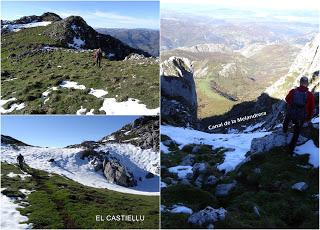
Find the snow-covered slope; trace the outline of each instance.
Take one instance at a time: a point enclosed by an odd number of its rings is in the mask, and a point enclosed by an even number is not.
[[[161,126],[161,134],[169,136],[173,140],[178,144],[180,149],[184,146],[188,144],[206,144],[214,146],[214,148],[222,147],[231,149],[225,153],[225,158],[223,163],[218,166],[218,170],[224,170],[227,172],[232,170],[245,159],[245,155],[250,149],[252,139],[265,136],[271,133],[269,132],[258,132],[254,133],[234,134],[212,134],[190,129],[178,127],[166,126]]]
[[[24,157],[26,162],[30,167],[61,175],[88,186],[99,188],[105,188],[116,191],[126,193],[148,195],[159,195],[159,176],[155,175],[153,178],[147,179],[145,177],[146,173],[150,172],[155,174],[156,172],[153,164],[159,160],[157,154],[151,150],[142,150],[141,148],[128,144],[106,144],[100,146],[99,150],[108,150],[111,156],[115,156],[130,172],[132,172],[135,178],[141,177],[142,181],[137,180],[137,186],[129,188],[124,187],[114,184],[108,182],[101,171],[95,171],[93,166],[86,158],[82,161],[81,156],[82,148],[48,148],[24,146],[19,148],[13,148],[11,145],[1,146],[1,161],[5,161],[12,164],[16,164],[16,157],[20,152]],[[49,162],[50,159],[54,159],[53,163]]]
[[[6,29],[11,32],[17,32],[21,30],[21,29],[28,28],[36,27],[41,26],[46,26],[52,23],[51,21],[44,21],[40,22],[35,22],[24,24],[11,24],[5,25],[4,24],[3,29]]]
[[[234,169],[246,159],[246,154],[251,148],[251,143],[254,138],[258,138],[266,136],[273,133],[271,132],[259,131],[251,132],[248,128],[247,133],[212,134],[203,132],[191,129],[179,127],[167,126],[161,126],[161,134],[166,135],[171,138],[174,142],[178,144],[180,149],[189,144],[206,144],[211,145],[215,148],[223,147],[229,149],[229,151],[225,152],[225,159],[217,168],[226,172],[232,171]],[[302,145],[296,147],[295,152],[297,154],[309,154],[309,163],[315,167],[319,167],[319,155],[318,157],[319,148],[315,146],[312,140],[309,140],[308,142]],[[161,149],[162,153],[167,154],[171,154],[167,147],[161,143]]]

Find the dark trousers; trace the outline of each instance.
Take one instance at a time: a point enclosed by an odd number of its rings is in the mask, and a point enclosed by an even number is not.
[[[294,126],[293,125],[294,133],[293,131],[293,136],[289,144],[289,152],[292,154],[296,146],[301,130],[303,126],[304,122],[303,120],[293,120],[286,116],[283,123],[283,131],[286,133],[288,130],[289,124],[292,122]]]
[[[24,162],[19,161],[19,166],[22,171],[23,169]]]
[[[97,58],[96,61],[96,66],[97,64],[99,68],[101,65],[101,59]]]

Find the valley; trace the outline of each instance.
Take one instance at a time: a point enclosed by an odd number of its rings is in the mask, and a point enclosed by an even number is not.
[[[289,23],[280,23],[276,25],[265,22],[236,22],[232,20],[216,20],[212,18],[189,16],[164,12],[161,37],[161,62],[173,56],[188,58],[192,65],[198,99],[198,118],[203,119],[213,116],[222,115],[227,112],[235,105],[249,101],[253,101],[281,78],[286,76],[289,72],[295,74],[291,69],[303,48],[307,42],[315,40],[316,32],[314,25],[310,24],[295,26]],[[179,36],[180,32],[191,35],[183,37]],[[297,39],[305,34],[305,41]],[[213,24],[204,23],[205,19]]]

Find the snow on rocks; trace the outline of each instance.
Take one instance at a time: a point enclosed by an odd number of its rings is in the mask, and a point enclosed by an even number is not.
[[[32,228],[32,224],[22,224],[22,222],[24,222],[29,221],[27,217],[21,215],[17,208],[22,208],[24,207],[17,205],[19,204],[14,203],[15,200],[8,197],[0,193],[0,199],[1,203],[0,210],[1,221],[1,225],[0,225],[2,230],[23,229],[28,229]]]
[[[94,113],[94,109],[91,109],[90,111],[85,114],[88,115],[94,115],[93,111]]]
[[[31,194],[34,190],[20,189],[19,190],[20,192],[27,196],[27,195]]]
[[[178,213],[191,214],[193,213],[192,209],[189,208],[185,206],[181,205],[173,205],[171,210],[169,211],[172,213]]]
[[[309,163],[315,167],[319,167],[319,148],[314,144],[312,140],[310,140],[305,143],[304,144],[297,147],[296,147],[294,152],[299,155],[308,154],[309,154]]]
[[[308,185],[304,182],[297,182],[299,183],[295,183],[294,186],[293,184],[291,188],[294,190],[301,191],[306,191],[304,190],[308,189]]]
[[[71,48],[79,49],[83,47],[83,45],[84,47],[86,43],[84,39],[83,41],[81,38],[74,37],[73,40],[73,42],[72,43],[68,43],[68,46]]]
[[[82,90],[86,89],[87,88],[83,85],[79,85],[77,82],[69,81],[62,81],[62,84],[61,82],[60,87],[67,88],[81,89]]]
[[[56,87],[52,87],[48,89],[44,92],[42,94],[43,97],[48,97],[51,92],[54,91],[58,90],[58,88]]]
[[[168,171],[171,173],[178,174],[176,175],[180,178],[186,178],[188,174],[193,174],[192,168],[194,167],[190,166],[185,166],[179,165],[177,166],[168,168]]]
[[[87,158],[83,160],[81,159],[83,148],[48,148],[24,146],[19,148],[19,150],[15,149],[10,146],[1,146],[1,160],[11,164],[15,164],[17,155],[21,153],[24,157],[26,164],[33,168],[45,171],[49,173],[55,173],[64,176],[84,185],[99,188],[104,188],[124,193],[147,195],[159,195],[159,176],[146,180],[138,181],[138,185],[135,187],[128,188],[117,185],[116,184],[108,183],[102,171],[95,171],[94,166],[89,162]],[[141,148],[128,144],[107,144],[101,147],[101,148],[109,151],[112,156],[116,156],[125,166],[133,172],[135,178],[144,177],[148,171],[147,170],[155,174],[156,172],[155,161],[159,162],[154,159],[160,155],[150,150],[142,150]],[[54,163],[49,162],[47,161],[54,158]]]
[[[127,99],[129,101],[117,102],[115,98],[105,98],[102,106],[99,110],[99,111],[103,111],[108,115],[142,115],[140,114],[149,115],[155,115],[159,114],[160,110],[160,108],[152,109],[148,109],[145,104],[141,104],[139,100],[131,98]]]
[[[15,101],[18,99],[14,98],[9,98],[11,99],[3,100],[1,98],[0,103],[0,113],[4,114],[5,113],[10,113],[14,111],[15,110],[23,110],[21,109],[25,108],[25,103],[19,103],[21,104],[14,103],[10,105],[10,108],[6,109],[3,108],[3,106],[7,104],[7,103],[11,101]]]
[[[102,89],[95,89],[91,88],[90,92],[88,93],[98,98],[100,98],[108,94],[108,92]]]
[[[204,209],[191,215],[188,219],[188,222],[194,225],[196,225],[200,227],[209,227],[207,226],[212,225],[216,222],[220,220],[224,220],[227,213],[227,211],[223,208],[215,209],[209,206]]]
[[[154,174],[159,176],[159,162],[160,158],[159,153],[154,151],[151,149],[142,149],[139,147],[135,146],[131,144],[126,144],[111,143],[103,145],[102,145],[95,150],[100,151],[109,152],[111,156],[114,156],[121,161],[122,164],[126,165],[130,164],[130,162],[135,164],[136,165],[140,168],[145,170],[146,172],[150,172]]]
[[[218,167],[219,170],[225,170],[226,173],[232,170],[244,160],[245,160],[245,154],[249,151],[251,146],[251,142],[254,138],[258,138],[263,137],[271,133],[269,132],[261,132],[238,134],[213,134],[187,128],[168,126],[161,126],[161,133],[168,136],[178,144],[180,149],[189,144],[206,144],[214,146],[217,148],[222,147],[230,149],[229,151],[225,152],[225,159]]]
[[[17,32],[21,30],[21,29],[28,28],[36,27],[41,26],[46,26],[52,23],[51,21],[44,21],[40,22],[36,22],[24,24],[11,24],[5,25],[4,24],[3,29],[7,29],[12,32]]]

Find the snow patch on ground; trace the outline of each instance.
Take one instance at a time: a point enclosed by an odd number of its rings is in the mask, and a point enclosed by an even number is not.
[[[99,110],[99,111],[103,111],[108,115],[142,115],[140,114],[147,115],[155,115],[159,114],[160,110],[160,108],[152,109],[148,109],[145,104],[141,104],[139,100],[130,98],[129,97],[128,101],[121,102],[117,102],[115,98],[105,98],[102,106]]]
[[[91,88],[90,92],[88,93],[98,98],[102,97],[108,94],[108,92],[102,89],[95,89]]]
[[[81,108],[78,110],[77,110],[76,114],[78,115],[82,115],[86,113],[87,109],[85,107],[84,109],[82,105]]]
[[[32,224],[21,224],[21,222],[29,221],[27,217],[21,215],[19,211],[17,211],[17,208],[23,208],[14,202],[14,199],[10,199],[10,198],[0,193],[0,198],[1,204],[0,208],[1,222],[1,228],[2,230],[23,229],[28,229],[32,228]]]
[[[296,147],[294,152],[299,155],[308,154],[309,154],[309,163],[315,167],[319,167],[319,148],[316,146],[315,145],[311,139],[304,144],[297,147]]]
[[[10,172],[10,173],[5,176],[12,178],[16,177],[20,177],[23,181],[26,177],[30,177],[32,176],[26,173],[22,174],[16,174],[12,172]]]
[[[3,106],[9,102],[11,101],[15,101],[18,99],[14,98],[9,98],[11,99],[3,100],[1,98],[0,103],[0,113],[4,114],[5,113],[10,113],[14,111],[15,110],[20,110],[24,108],[25,108],[25,103],[21,103],[19,104],[15,103],[11,105],[10,106],[8,109],[4,109]]]
[[[61,82],[60,87],[67,88],[81,89],[82,90],[86,89],[87,88],[83,85],[79,85],[77,82],[69,81],[62,81],[62,84]]]
[[[116,55],[113,53],[108,53],[107,56],[108,59],[112,58]]]
[[[36,22],[24,24],[12,24],[4,25],[3,28],[6,29],[7,29],[12,32],[17,32],[21,30],[21,29],[28,28],[36,27],[41,26],[46,26],[52,23],[51,21],[45,21],[41,22]]]
[[[225,152],[225,158],[223,163],[218,166],[218,170],[224,170],[227,172],[232,170],[245,159],[245,154],[249,151],[251,146],[251,142],[253,138],[259,138],[270,134],[270,132],[257,132],[253,133],[233,134],[215,134],[207,133],[191,129],[179,127],[165,126],[161,126],[161,133],[168,136],[178,144],[180,144],[179,148],[182,149],[184,145],[193,144],[206,144],[211,145],[215,148],[223,147],[226,148],[234,149],[234,151],[230,150],[230,151]]]

